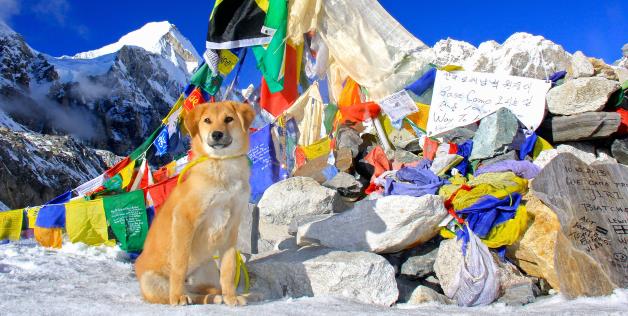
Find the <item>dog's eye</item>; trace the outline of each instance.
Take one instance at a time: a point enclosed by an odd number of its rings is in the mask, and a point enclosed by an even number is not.
[[[211,120],[209,118],[205,118],[204,121],[205,123],[210,124],[211,124]]]
[[[233,118],[228,116],[228,118],[227,116],[224,120],[225,123],[229,123],[233,121]]]

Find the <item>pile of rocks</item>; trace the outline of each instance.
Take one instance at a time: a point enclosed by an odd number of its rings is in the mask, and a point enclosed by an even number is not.
[[[456,272],[468,257],[460,256],[463,240],[438,234],[451,219],[446,200],[452,193],[443,193],[444,187],[435,193],[418,196],[384,195],[372,188],[377,167],[365,159],[378,148],[378,139],[372,133],[344,126],[340,128],[336,139],[335,166],[340,172],[329,180],[323,173],[329,158],[323,157],[309,161],[295,172],[295,176],[274,184],[265,193],[257,205],[251,205],[250,217],[242,224],[239,246],[246,253],[254,291],[269,299],[288,297],[331,295],[383,306],[399,303],[418,304],[428,302],[460,304],[454,297],[445,295],[457,281]],[[628,287],[628,254],[625,247],[628,236],[628,177],[627,101],[622,99],[628,77],[628,69],[610,66],[577,52],[571,58],[565,79],[558,82],[547,94],[547,116],[537,134],[554,146],[535,154],[529,153],[524,159],[537,166],[532,175],[517,174],[524,184],[522,204],[527,211],[527,223],[521,228],[519,240],[491,253],[497,281],[495,301],[511,305],[531,303],[539,296],[557,292],[569,297],[607,295],[619,287]],[[520,160],[521,146],[526,137],[517,118],[508,109],[501,109],[473,125],[456,129],[441,136],[438,142],[460,145],[472,139],[473,146],[468,159],[474,170],[501,162]],[[424,162],[423,141],[402,135],[403,129],[396,135],[388,135],[395,149],[385,152],[392,169]],[[453,180],[457,173],[451,171],[460,157],[439,150],[428,168],[442,179]],[[473,176],[464,179],[472,186]]]

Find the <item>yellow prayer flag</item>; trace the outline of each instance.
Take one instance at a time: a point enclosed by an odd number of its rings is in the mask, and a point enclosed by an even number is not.
[[[126,188],[130,183],[132,179],[136,161],[134,161],[136,160],[132,161],[120,171],[120,175],[122,178],[122,184],[121,188]]]
[[[329,154],[330,151],[331,141],[329,137],[326,137],[308,146],[301,147],[307,159],[310,160],[317,158],[321,156]]]
[[[39,227],[36,226],[34,229],[34,234],[35,238],[40,245],[45,247],[54,248],[60,249],[62,245],[62,228],[53,228],[51,229]]]
[[[535,159],[539,156],[539,154],[543,151],[554,149],[552,145],[547,141],[538,135],[533,150],[532,158]]]
[[[41,209],[41,206],[36,206],[38,207],[34,207],[28,208],[26,209],[27,213],[28,221],[28,228],[32,229],[35,228],[36,219],[40,209]]]
[[[66,204],[66,230],[71,242],[82,242],[89,245],[100,245],[109,241],[107,227],[107,222],[102,199],[97,200],[72,202]]]
[[[0,240],[8,239],[11,240],[19,240],[20,238],[21,231],[23,219],[23,209],[13,210],[0,212]]]
[[[185,93],[182,93],[169,112],[162,121],[163,124],[167,124],[171,116],[180,109],[184,102],[185,97],[184,94]]]
[[[227,76],[235,67],[238,62],[239,59],[237,55],[233,54],[230,50],[226,49],[222,50],[220,50],[219,57],[218,70],[222,75]]]

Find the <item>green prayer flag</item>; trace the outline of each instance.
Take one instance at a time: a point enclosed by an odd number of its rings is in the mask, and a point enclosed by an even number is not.
[[[325,107],[324,112],[324,124],[327,135],[328,134],[332,132],[334,120],[335,119],[338,108],[335,104],[330,103]]]
[[[129,155],[130,159],[130,161],[134,161],[136,160],[146,152],[153,142],[163,127],[165,125],[161,124],[155,131],[137,148]]]
[[[271,93],[275,93],[283,90],[283,76],[280,77],[283,68],[287,30],[287,0],[270,0],[267,14],[264,25],[266,29],[275,30],[271,41],[267,47],[259,46],[251,47],[257,60],[257,67],[262,73],[265,79]]]
[[[142,190],[137,190],[131,192],[113,196],[104,197],[104,207],[107,220],[112,230],[122,249],[126,251],[139,251],[143,249],[143,245],[149,228],[143,192]]]
[[[222,76],[218,75],[213,75],[207,64],[205,64],[195,73],[194,73],[190,80],[190,83],[197,87],[199,87],[210,95],[216,95],[219,89],[222,84],[223,80]]]

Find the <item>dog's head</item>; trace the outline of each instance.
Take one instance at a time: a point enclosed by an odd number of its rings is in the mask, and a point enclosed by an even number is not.
[[[247,154],[249,143],[248,130],[255,116],[254,110],[247,104],[231,101],[223,101],[225,102],[207,103],[198,105],[184,117],[184,124],[192,138],[192,148],[195,153],[200,156],[215,156],[215,157]]]

